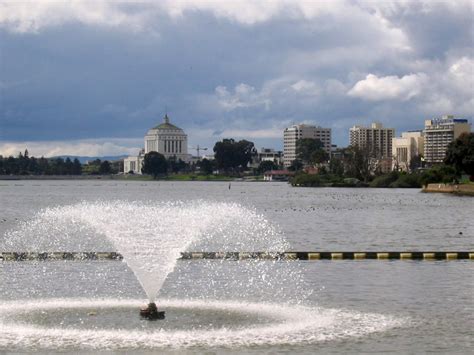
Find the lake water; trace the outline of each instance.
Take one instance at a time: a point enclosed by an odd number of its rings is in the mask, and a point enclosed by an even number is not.
[[[168,317],[165,323],[136,323],[133,300],[144,303],[145,295],[134,275],[125,263],[115,261],[53,262],[0,262],[0,352],[63,350],[67,351],[114,350],[150,352],[163,351],[261,353],[289,352],[308,353],[340,353],[387,352],[417,354],[428,352],[466,354],[473,349],[474,264],[470,261],[376,261],[246,262],[199,260],[178,262],[174,271],[167,278],[159,295],[167,307]],[[474,250],[474,199],[441,194],[424,194],[416,190],[389,189],[293,188],[284,183],[239,183],[201,182],[119,182],[99,181],[0,181],[0,251],[33,245],[52,250],[112,250],[112,244],[100,234],[86,228],[55,228],[54,224],[37,232],[44,239],[49,235],[57,237],[38,241],[29,233],[22,242],[12,239],[12,234],[35,231],[24,227],[36,219],[40,210],[53,207],[116,201],[151,204],[170,201],[199,202],[196,206],[235,204],[257,216],[239,226],[242,230],[268,228],[288,242],[288,250],[307,251]],[[223,246],[209,241],[190,245],[191,250],[207,250]],[[1,319],[18,307],[15,330]],[[87,315],[90,309],[98,310],[102,316],[94,318]],[[112,305],[108,307],[93,302],[104,299]],[[63,310],[45,311],[53,303]],[[220,225],[212,225],[210,234],[220,230]],[[95,338],[90,329],[102,337]],[[231,234],[226,242],[234,242]],[[43,340],[37,335],[43,331]]]

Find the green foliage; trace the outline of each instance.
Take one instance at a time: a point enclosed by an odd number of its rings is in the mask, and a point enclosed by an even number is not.
[[[367,187],[368,185],[368,184],[363,182],[356,178],[345,178],[344,177],[343,182],[341,185],[337,185],[337,187]]]
[[[311,163],[316,164],[321,164],[327,162],[329,159],[329,155],[324,149],[320,148],[316,150],[311,154],[311,160],[310,158]]]
[[[471,176],[474,176],[474,133],[464,133],[458,138],[449,144],[446,154],[445,160],[445,164],[453,166],[456,171],[456,174],[459,176],[464,172]]]
[[[291,184],[294,186],[315,187],[317,187],[321,186],[322,182],[321,178],[317,175],[311,174],[301,173],[296,175],[292,180],[291,178]]]
[[[112,169],[111,165],[109,161],[105,160],[106,161],[101,162],[99,169],[99,173],[102,174],[111,174],[112,170]]]
[[[303,138],[296,141],[296,152],[298,159],[308,164],[318,164],[329,161],[329,156],[323,148],[324,146],[322,142],[318,139],[307,138]]]
[[[293,186],[316,187],[366,187],[369,185],[355,178],[342,178],[338,176],[331,174],[320,175],[303,173],[299,173],[290,181]]]
[[[87,164],[85,164],[82,170],[84,174],[89,175],[98,175],[100,172],[100,168],[102,161],[99,159],[95,159],[95,160],[87,162]]]
[[[173,156],[168,159],[168,170],[175,174],[181,172],[185,172],[188,170],[189,166],[184,161],[180,159],[176,160],[176,157]]]
[[[272,161],[262,161],[257,169],[258,174],[262,174],[266,172],[267,171],[274,170],[278,169],[278,166]]]
[[[420,188],[421,186],[421,175],[417,173],[408,174],[404,173],[400,174],[397,180],[391,183],[389,187],[396,188]]]
[[[73,161],[72,170],[72,175],[81,175],[82,173],[82,166],[80,162],[76,157]]]
[[[333,157],[330,161],[329,168],[329,172],[338,176],[344,176],[344,164],[342,159]]]
[[[39,158],[31,157],[26,149],[24,154],[20,153],[17,158],[10,156],[5,158],[5,157],[0,156],[0,175],[80,175],[82,171],[82,167],[80,163],[76,158],[73,162],[70,158],[62,159],[64,158],[55,158],[47,159],[43,157]]]
[[[213,149],[217,166],[217,168],[227,171],[244,171],[252,157],[256,153],[253,142],[242,140],[237,142],[232,139],[223,139],[223,141],[216,143]]]
[[[372,164],[371,153],[368,148],[363,148],[356,146],[350,146],[345,152],[346,157],[345,158],[346,167],[347,175],[358,179],[367,183],[370,179],[373,168]]]
[[[396,171],[392,171],[391,173],[384,175],[379,176],[375,178],[370,182],[369,186],[372,187],[388,187],[398,179],[399,175],[400,174]]]
[[[209,175],[213,173],[215,165],[215,162],[205,158],[198,162],[198,163],[201,173],[203,173],[205,175]]]
[[[289,171],[299,171],[303,168],[303,164],[300,160],[296,159],[292,161],[290,166],[288,168]]]
[[[168,163],[165,157],[161,154],[154,151],[152,151],[144,155],[144,161],[142,169],[142,173],[152,175],[155,180],[159,174],[167,174]]]
[[[423,172],[421,176],[420,181],[421,185],[425,186],[431,183],[448,183],[457,182],[457,174],[454,168],[450,166],[446,165],[437,165],[428,170]]]
[[[379,176],[374,179],[369,185],[371,187],[379,187],[402,188],[417,188],[421,187],[421,174],[417,173],[412,173],[410,174],[403,172],[392,171],[391,173]]]

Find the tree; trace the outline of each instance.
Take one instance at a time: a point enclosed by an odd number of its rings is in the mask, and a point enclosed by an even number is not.
[[[256,150],[254,146],[254,143],[246,140],[242,140],[236,143],[236,145],[238,166],[239,166],[244,169],[246,168],[248,164],[252,159],[252,157],[256,154]]]
[[[80,162],[76,157],[73,161],[72,174],[75,175],[81,175],[82,173],[82,166]]]
[[[428,170],[423,172],[420,180],[421,184],[425,186],[431,183],[446,183],[457,182],[457,177],[455,169],[451,166],[441,164],[443,165],[436,165],[432,167],[432,168]]]
[[[106,161],[101,162],[99,170],[100,175],[101,174],[110,174],[112,170],[111,167],[110,162],[108,160],[104,160]]]
[[[296,152],[298,159],[307,164],[315,163],[319,163],[324,161],[320,161],[324,156],[322,152],[326,153],[323,148],[324,146],[322,142],[318,139],[308,138],[303,138],[296,141]],[[313,158],[317,158],[318,162],[313,161]]]
[[[365,147],[354,146],[350,146],[346,151],[347,156],[346,156],[345,160],[347,167],[346,171],[350,178],[351,177],[356,178],[367,183],[370,178],[375,167],[376,163],[376,159],[371,157],[372,155],[369,148]]]
[[[200,170],[203,174],[208,175],[212,174],[214,167],[213,161],[208,160],[208,159],[205,158],[198,162],[200,169]]]
[[[262,161],[259,165],[257,170],[259,174],[262,174],[266,172],[267,171],[274,170],[278,169],[278,166],[272,161],[268,161],[268,160],[266,161]]]
[[[223,139],[222,143],[217,141],[213,149],[215,156],[217,167],[226,171],[233,170],[231,171],[245,169],[255,153],[254,143],[244,140],[237,142],[232,139]]]
[[[143,166],[141,170],[143,174],[148,174],[152,175],[155,180],[159,174],[167,174],[168,163],[164,155],[154,151],[152,151],[144,155],[144,161]]]
[[[460,175],[464,172],[471,176],[474,176],[474,133],[464,133],[458,138],[449,144],[446,154],[445,160],[445,164],[452,166],[456,170],[456,174]]]
[[[330,173],[340,177],[344,176],[344,166],[342,158],[334,157],[332,157],[330,161],[329,168]]]
[[[422,155],[415,155],[410,161],[409,167],[409,171],[412,172],[413,172],[422,167],[423,159]]]
[[[290,167],[289,165],[288,170],[293,171],[298,171],[302,169],[303,168],[303,164],[300,160],[296,159],[292,161]]]
[[[65,163],[63,159],[61,158],[56,158],[49,161],[51,162],[49,164],[50,168],[50,174],[53,175],[64,175],[65,173]]]
[[[177,173],[183,171],[185,171],[187,167],[187,165],[182,159],[178,159],[178,161],[175,156],[173,156],[168,159],[168,169],[173,173]]]
[[[65,174],[69,175],[73,174],[73,167],[74,167],[73,163],[69,157],[67,157],[64,164],[64,170]]]
[[[111,173],[113,174],[117,174],[124,171],[123,160],[117,160],[111,162]]]
[[[311,154],[310,162],[314,164],[321,164],[327,162],[329,159],[329,155],[324,149],[320,148],[316,150]]]

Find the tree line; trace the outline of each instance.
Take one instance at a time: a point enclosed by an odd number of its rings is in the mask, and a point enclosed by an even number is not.
[[[29,156],[28,149],[16,157],[11,156],[7,157],[0,156],[0,175],[84,175],[113,174],[121,171],[121,162],[110,162],[106,160],[102,161],[99,159],[94,160],[85,164],[81,164],[77,158],[72,159],[68,157],[64,158],[60,157],[52,158],[37,158]]]

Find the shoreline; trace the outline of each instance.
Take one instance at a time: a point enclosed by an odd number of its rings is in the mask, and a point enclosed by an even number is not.
[[[57,181],[63,180],[64,181],[103,180],[125,181],[129,182],[138,181],[136,182],[171,181],[207,181],[214,182],[212,181],[220,182],[243,181],[250,181],[243,178],[226,177],[212,178],[206,178],[206,176],[196,176],[196,179],[189,178],[181,176],[174,177],[170,176],[163,178],[154,179],[150,176],[144,175],[133,175],[129,176],[119,175],[0,175],[0,181],[23,181],[25,180],[42,181],[52,180]],[[249,180],[252,181],[264,181],[262,180]]]
[[[422,188],[422,192],[429,193],[447,193],[455,195],[464,196],[474,196],[474,184],[450,184],[436,183],[432,183]]]

